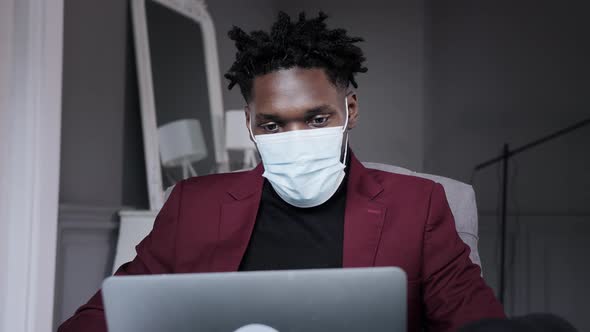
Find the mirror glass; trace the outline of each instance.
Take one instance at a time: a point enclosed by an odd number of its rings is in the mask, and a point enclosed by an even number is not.
[[[150,51],[153,86],[162,170],[163,190],[182,179],[191,176],[209,174],[216,171],[216,166],[210,103],[208,92],[203,37],[199,23],[155,1],[146,0],[146,18]]]

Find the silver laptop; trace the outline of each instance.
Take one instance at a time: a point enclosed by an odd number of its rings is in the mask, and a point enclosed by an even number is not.
[[[303,270],[215,273],[138,276],[116,276],[104,280],[102,292],[109,332],[197,332],[201,331],[240,332],[272,332],[381,331],[406,331],[406,275],[400,268],[385,267],[380,268],[325,269]]]

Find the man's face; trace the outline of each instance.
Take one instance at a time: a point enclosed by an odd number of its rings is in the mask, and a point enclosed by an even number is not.
[[[295,130],[304,130],[340,126],[344,126],[346,113],[345,104],[345,91],[332,84],[322,69],[305,69],[296,67],[289,69],[276,71],[262,76],[256,77],[253,82],[252,99],[246,108],[247,125],[251,126],[253,135],[260,135],[277,133]],[[352,93],[347,96],[349,111],[349,118],[348,129],[354,128],[358,117],[356,95]]]

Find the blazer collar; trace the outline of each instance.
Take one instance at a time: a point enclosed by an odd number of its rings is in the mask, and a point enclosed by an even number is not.
[[[247,248],[254,227],[262,193],[263,179],[262,175],[263,171],[263,167],[260,163],[255,169],[239,174],[231,174],[236,176],[228,191],[230,197],[222,205],[218,228],[218,237],[215,245],[215,249],[210,258],[209,270],[212,272],[221,272],[238,271],[240,263]]]
[[[361,162],[352,154],[351,163],[351,167],[347,190],[347,197],[345,213],[343,249],[343,267],[368,267],[375,266],[376,254],[380,241],[387,208],[376,199],[382,193],[384,189],[373,173],[363,166]]]
[[[348,180],[347,194],[354,193],[363,196],[372,200],[376,198],[383,190],[382,186],[366,167],[359,161],[352,152],[351,159],[350,172]]]
[[[253,170],[247,171],[228,189],[228,193],[236,200],[242,200],[254,194],[261,193],[264,178],[262,176],[264,169],[262,163],[259,163]]]

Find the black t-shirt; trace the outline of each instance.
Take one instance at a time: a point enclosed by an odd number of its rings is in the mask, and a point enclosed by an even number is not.
[[[287,203],[275,192],[270,183],[265,178],[261,200],[254,229],[248,246],[239,268],[240,271],[295,269],[324,268],[337,268],[342,267],[344,220],[346,200],[346,186],[349,170],[349,160],[347,160],[346,175],[335,194],[326,202],[318,206],[310,208],[298,208]]]

